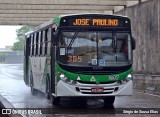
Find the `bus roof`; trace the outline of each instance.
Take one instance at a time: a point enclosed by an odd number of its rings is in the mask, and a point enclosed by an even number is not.
[[[113,14],[111,15],[112,14],[99,13],[84,13],[82,14],[72,14],[62,15],[59,16],[63,17],[70,16],[74,16],[78,15],[76,16],[81,15],[102,15],[111,16],[115,16],[119,17],[130,18],[128,16],[120,15]]]

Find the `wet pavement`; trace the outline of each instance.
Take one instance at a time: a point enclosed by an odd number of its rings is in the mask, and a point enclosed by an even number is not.
[[[157,108],[155,109],[160,108],[160,103],[160,96],[152,95],[143,93],[136,91],[134,91],[133,96],[130,96],[116,97],[114,105],[114,107],[104,107],[103,102],[103,100],[99,99],[89,99],[87,103],[87,106],[82,105],[82,103],[78,101],[75,100],[75,103],[71,102],[69,98],[62,98],[62,100],[60,106],[52,106],[48,100],[46,98],[44,94],[40,94],[37,96],[32,96],[31,91],[30,93],[30,88],[25,85],[23,79],[23,65],[19,64],[11,64],[13,65],[5,64],[0,64],[0,94],[5,98],[16,108],[23,108],[21,109],[28,108],[34,108],[39,109],[43,108],[46,112],[51,111],[52,115],[23,115],[26,117],[49,117],[53,116],[70,117],[74,117],[75,115],[79,117],[83,115],[85,117],[102,116],[102,117],[107,115],[108,116],[117,116],[117,117],[122,116],[128,116],[128,114],[121,114],[117,113],[113,115],[110,114],[108,115],[106,111],[115,113],[114,112],[122,111],[125,109],[129,110],[138,109],[139,112],[140,108],[142,110],[145,108],[151,108],[149,109]],[[129,116],[135,116],[135,117],[139,116],[143,116],[147,117],[154,116],[152,117],[158,116],[160,113],[160,109],[159,110],[158,115],[156,114],[132,114]]]

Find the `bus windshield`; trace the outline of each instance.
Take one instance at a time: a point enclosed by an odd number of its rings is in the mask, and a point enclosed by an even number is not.
[[[72,66],[104,66],[102,67],[109,66],[122,66],[129,65],[131,60],[130,59],[129,54],[132,52],[129,52],[131,46],[130,45],[131,42],[129,41],[130,35],[129,33],[119,32],[114,33],[110,32],[62,32],[61,35],[59,42],[59,58],[58,58],[60,63]]]

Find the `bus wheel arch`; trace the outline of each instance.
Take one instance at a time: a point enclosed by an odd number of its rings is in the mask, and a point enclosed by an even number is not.
[[[56,97],[52,95],[51,88],[51,86],[49,74],[47,74],[46,77],[46,95],[47,99],[49,99],[53,106],[54,105],[59,105],[60,103],[60,97]]]
[[[52,105],[59,105],[60,103],[60,97],[51,96],[51,101]]]

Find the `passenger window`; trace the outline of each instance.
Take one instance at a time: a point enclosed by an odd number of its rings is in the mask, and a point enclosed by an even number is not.
[[[32,57],[34,54],[34,33],[32,36]]]
[[[34,57],[36,54],[36,40],[37,42],[36,38],[37,36],[35,32],[34,37]]]
[[[30,50],[30,56],[32,56],[32,49],[33,39],[33,35],[31,35],[30,46],[29,44]]]
[[[43,31],[43,35],[42,42],[42,55],[45,55],[45,31]]]
[[[47,55],[50,55],[51,49],[51,30],[53,29],[49,28],[47,35],[48,42],[47,47]]]
[[[41,43],[41,32],[39,32],[38,35],[39,35],[38,42],[38,55],[40,55],[40,51],[41,47],[40,49]]]
[[[41,36],[40,41],[40,55],[42,55],[42,51],[43,39],[43,31],[41,31],[40,36],[41,34],[40,38]]]
[[[48,39],[47,35],[48,29],[46,29],[45,32],[45,56],[47,53],[47,48],[48,44],[46,43],[48,43]]]
[[[36,55],[38,55],[38,49],[39,45],[38,41],[39,37],[39,33],[36,33]]]

